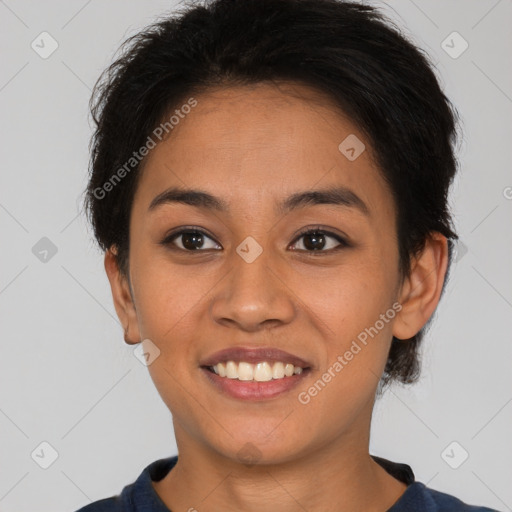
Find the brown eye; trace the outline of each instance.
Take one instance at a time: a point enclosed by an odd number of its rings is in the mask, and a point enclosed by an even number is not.
[[[300,235],[296,240],[293,245],[297,245],[297,240],[303,239],[302,244],[303,247],[296,247],[292,250],[300,250],[310,252],[320,251],[321,252],[328,252],[332,250],[336,250],[348,246],[344,239],[339,236],[321,229],[309,229],[300,234]]]
[[[164,245],[172,245],[179,250],[187,251],[189,252],[222,248],[212,238],[202,231],[195,229],[187,229],[185,230],[181,230],[166,237],[161,243]]]

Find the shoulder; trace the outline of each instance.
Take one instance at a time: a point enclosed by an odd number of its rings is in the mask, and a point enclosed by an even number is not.
[[[469,505],[454,496],[428,487],[421,482],[415,480],[415,476],[411,467],[407,464],[394,462],[384,458],[373,455],[371,455],[373,459],[395,478],[407,484],[407,488],[403,494],[387,512],[407,512],[411,511],[418,512],[499,512],[497,510],[485,507],[473,505]]]
[[[496,510],[481,506],[467,504],[454,496],[446,493],[425,487],[425,491],[429,494],[432,500],[438,507],[439,511],[451,511],[472,512],[498,512]]]
[[[76,512],[123,512],[123,507],[121,499],[118,496],[114,497],[103,499],[96,501],[77,510]]]
[[[496,510],[481,506],[467,504],[455,496],[427,487],[422,482],[415,482],[410,485],[397,503],[388,512],[404,512],[410,510],[414,510],[418,512],[500,512]]]
[[[160,499],[152,486],[152,481],[157,481],[161,479],[173,468],[177,461],[177,456],[157,460],[146,466],[137,479],[132,483],[125,486],[120,494],[91,503],[79,509],[75,512],[168,512],[168,510]]]

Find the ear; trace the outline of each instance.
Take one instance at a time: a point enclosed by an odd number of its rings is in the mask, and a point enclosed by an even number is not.
[[[111,248],[105,252],[104,265],[110,283],[114,304],[117,314],[124,329],[124,339],[127,344],[138,344],[141,340],[138,325],[137,315],[132,295],[128,278],[122,274],[119,268],[115,253]]]
[[[448,263],[448,245],[446,237],[436,232],[432,232],[426,240],[424,249],[419,256],[415,257],[411,263],[410,275],[405,279],[400,292],[400,302],[402,308],[396,317],[393,326],[393,336],[399,339],[409,339],[416,335],[427,322],[435,310],[440,299]]]

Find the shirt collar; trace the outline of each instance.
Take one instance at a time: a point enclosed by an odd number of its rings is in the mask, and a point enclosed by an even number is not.
[[[137,479],[132,486],[127,487],[123,492],[121,497],[126,508],[135,512],[170,512],[158,495],[152,485],[152,481],[161,481],[177,463],[178,455],[170,457],[159,459],[153,462],[146,467]],[[415,476],[410,466],[404,463],[399,463],[393,462],[381,457],[371,455],[372,459],[385,469],[388,473],[408,486],[412,484],[418,485],[415,481]],[[412,493],[412,487],[408,488],[399,500],[401,506],[403,499],[407,499],[407,495]]]

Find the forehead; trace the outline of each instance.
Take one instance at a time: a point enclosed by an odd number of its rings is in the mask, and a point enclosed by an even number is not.
[[[360,130],[325,96],[306,86],[285,83],[280,85],[266,84],[213,89],[193,97],[198,103],[188,114],[182,115],[167,138],[155,146],[146,158],[136,194],[136,204],[144,204],[146,210],[155,197],[169,187],[206,190],[230,202],[251,206],[279,197],[288,196],[299,191],[340,185],[353,191],[371,208],[378,207],[389,208],[390,193],[374,161],[370,144]],[[347,145],[355,148],[357,158],[353,159],[354,151],[346,153]]]

